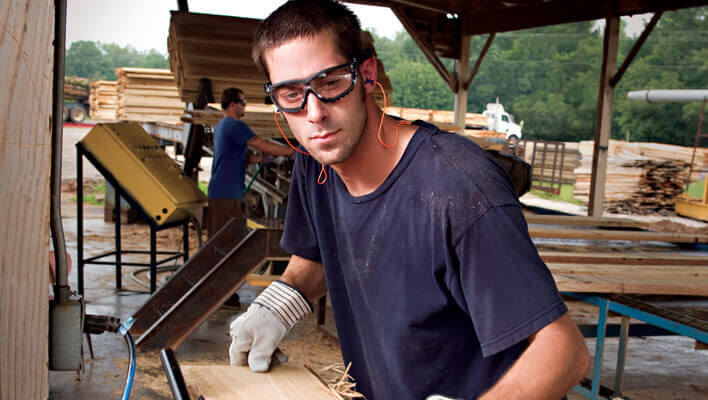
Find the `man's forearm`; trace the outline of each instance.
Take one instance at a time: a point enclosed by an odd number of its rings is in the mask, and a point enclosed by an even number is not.
[[[324,273],[323,265],[318,262],[311,261],[295,255],[292,255],[288,265],[281,278],[282,281],[296,288],[307,298],[312,301],[316,300],[323,296],[327,290]]]
[[[544,328],[529,339],[530,344],[518,360],[494,386],[479,399],[481,400],[514,399],[541,399],[558,400],[568,393],[572,387],[579,383],[588,371],[590,363],[589,355],[583,339],[570,317],[566,314],[553,323]]]

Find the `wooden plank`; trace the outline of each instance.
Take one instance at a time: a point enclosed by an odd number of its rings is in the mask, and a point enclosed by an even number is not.
[[[0,366],[0,399],[48,399],[48,263],[51,138],[50,126],[51,116],[54,9],[54,2],[49,0],[17,0],[2,3],[0,14],[0,160],[0,186],[2,190],[2,206],[0,210],[0,277]]]
[[[555,251],[540,251],[539,254],[544,262],[549,263],[573,263],[596,264],[644,265],[664,265],[668,266],[681,265],[685,266],[692,265],[708,266],[708,254],[696,255],[692,255],[665,253],[574,253]]]
[[[529,227],[529,232],[532,238],[582,239],[591,240],[603,240],[646,241],[656,241],[674,243],[708,243],[708,235],[677,233],[646,232],[642,231],[619,231],[596,229],[558,229],[534,227]]]
[[[623,293],[638,294],[683,295],[689,295],[704,296],[708,295],[708,279],[704,278],[699,279],[689,276],[679,276],[667,274],[661,274],[633,276],[615,275],[608,274],[604,275],[599,275],[591,273],[557,273],[550,269],[559,290],[564,291],[623,294]]]
[[[569,226],[601,227],[606,228],[635,228],[644,229],[648,228],[649,224],[635,220],[623,218],[599,217],[577,216],[553,215],[538,215],[526,213],[525,216],[527,223],[532,224],[558,225]]]
[[[253,372],[246,366],[209,366],[187,365],[181,367],[188,388],[193,399],[203,396],[205,400],[331,400],[336,398],[332,393],[315,375],[305,368],[288,363],[289,364],[273,366],[268,373],[259,373]]]

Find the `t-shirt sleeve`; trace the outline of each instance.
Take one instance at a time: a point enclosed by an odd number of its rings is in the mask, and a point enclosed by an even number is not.
[[[230,139],[240,146],[245,146],[248,141],[252,138],[256,136],[250,127],[245,123],[241,121],[233,121],[230,127],[229,131],[229,135]]]
[[[566,313],[567,309],[558,291],[550,271],[540,257],[529,236],[528,229],[519,206],[505,205],[491,208],[463,233],[455,247],[455,252],[460,271],[453,275],[450,286],[455,299],[469,314],[472,320],[485,357],[491,356],[520,342]]]
[[[310,208],[306,189],[306,185],[311,182],[306,181],[306,177],[305,164],[302,155],[298,154],[296,160],[292,175],[288,198],[285,223],[283,235],[281,239],[281,245],[288,253],[297,255],[301,257],[312,261],[321,262],[322,260],[312,212]]]

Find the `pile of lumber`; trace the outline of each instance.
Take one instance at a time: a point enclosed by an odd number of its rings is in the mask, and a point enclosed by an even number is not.
[[[610,207],[614,211],[648,214],[654,213],[663,214],[671,213],[675,199],[681,192],[681,187],[686,180],[693,150],[689,147],[652,143],[627,142],[611,140],[608,147],[605,192],[605,207]],[[579,149],[582,154],[581,165],[575,170],[576,182],[574,197],[587,204],[589,197],[592,162],[593,142],[580,142]],[[708,171],[708,149],[697,149],[695,161],[693,167],[692,182],[699,180],[702,172]],[[647,200],[655,197],[653,201]]]
[[[77,101],[86,100],[89,95],[89,82],[87,78],[75,77],[65,77],[64,84],[64,100],[73,100]]]
[[[91,117],[96,120],[107,121],[116,121],[116,111],[118,107],[118,102],[117,81],[95,81],[90,83],[90,92],[89,101],[90,109],[89,113]]]
[[[168,45],[170,69],[174,74],[179,92],[180,99],[185,102],[195,102],[201,78],[208,78],[211,82],[213,101],[218,102],[224,89],[234,87],[241,89],[250,104],[266,104],[266,96],[262,87],[266,80],[265,74],[258,69],[251,57],[252,44],[256,29],[262,20],[245,18],[172,11],[168,39]],[[390,82],[383,69],[383,63],[378,62],[379,74],[378,79],[382,84],[388,97],[391,91]],[[373,39],[370,34],[364,32],[361,37],[366,45],[373,46]],[[380,89],[374,91],[375,98],[381,99]]]
[[[274,118],[274,107],[271,105],[247,103],[245,114],[241,120],[247,124],[258,136],[266,138],[281,138],[282,136],[275,123]],[[185,112],[185,116],[181,119],[184,122],[214,127],[224,116],[223,112],[218,110],[190,110]],[[289,139],[293,137],[288,125],[281,115],[278,120],[283,131]]]
[[[119,120],[145,122],[160,122],[170,124],[181,124],[180,119],[186,106],[180,100],[173,74],[168,69],[134,68],[116,68],[118,103],[115,117]]]
[[[627,197],[618,201],[607,201],[604,208],[613,213],[648,215],[654,214],[667,215],[673,214],[677,197],[683,193],[683,184],[689,164],[682,161],[663,161],[639,160],[622,166],[629,168],[641,168],[643,172],[635,187],[627,187]]]

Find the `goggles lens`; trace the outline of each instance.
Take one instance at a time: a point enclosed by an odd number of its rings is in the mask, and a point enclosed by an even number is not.
[[[266,90],[275,104],[283,111],[288,112],[298,112],[304,108],[307,100],[308,92],[313,92],[322,102],[333,102],[342,98],[351,92],[355,85],[356,81],[356,70],[354,62],[344,64],[329,68],[319,72],[304,80],[294,80],[282,82],[274,85],[266,85]]]

